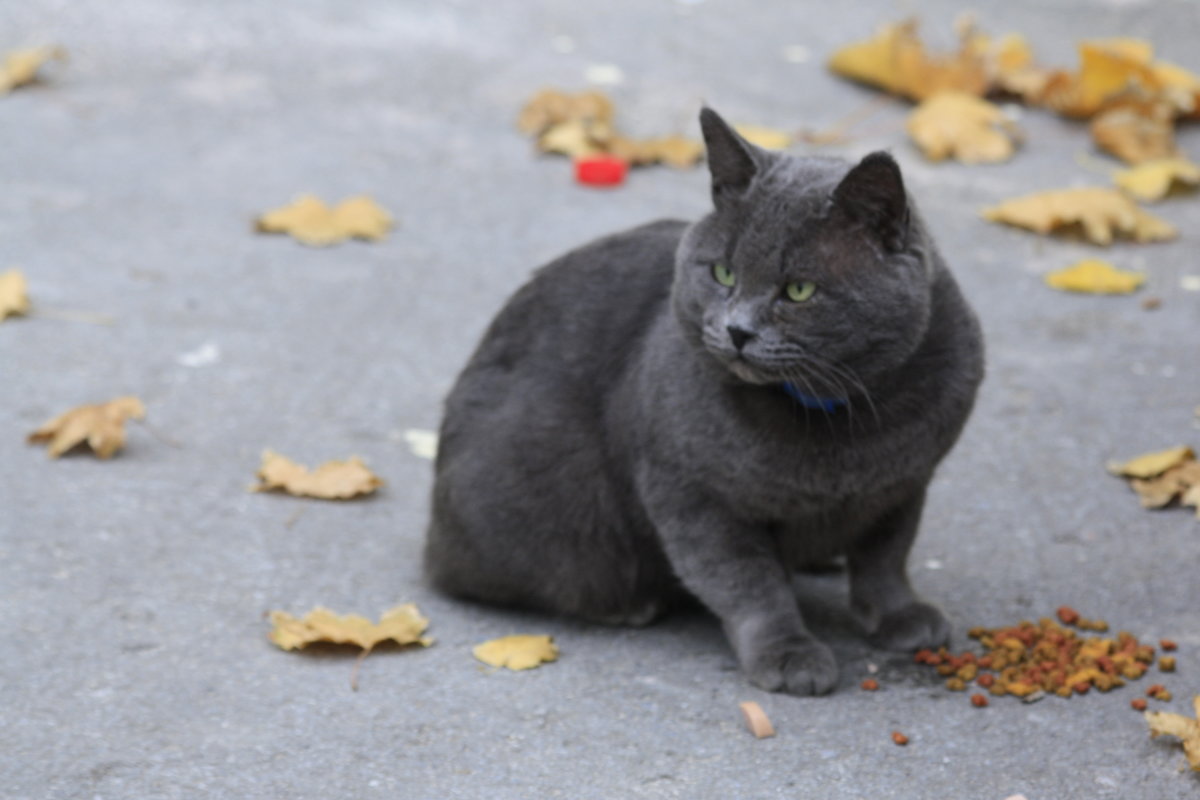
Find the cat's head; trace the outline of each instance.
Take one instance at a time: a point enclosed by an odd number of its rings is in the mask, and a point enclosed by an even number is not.
[[[872,153],[855,165],[832,158],[795,158],[762,150],[747,142],[710,109],[703,109],[700,118],[708,153],[715,210],[689,228],[678,250],[673,299],[674,311],[689,337],[742,381],[757,384],[789,383],[809,395],[845,399],[904,363],[918,346],[928,324],[932,276],[924,253],[924,235],[912,213],[898,166],[887,153]]]

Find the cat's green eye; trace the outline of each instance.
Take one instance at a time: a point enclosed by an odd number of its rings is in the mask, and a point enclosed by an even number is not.
[[[732,287],[735,283],[736,279],[733,271],[721,263],[715,263],[712,268],[712,273],[715,280],[721,285],[727,287]]]
[[[798,303],[807,301],[813,296],[817,288],[816,284],[812,282],[803,282],[799,283],[790,283],[786,285],[785,292],[788,299],[794,302]]]

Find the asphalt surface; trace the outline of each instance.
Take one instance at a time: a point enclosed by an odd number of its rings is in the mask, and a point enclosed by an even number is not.
[[[493,313],[538,264],[594,237],[656,218],[702,215],[709,203],[705,170],[644,169],[609,192],[575,186],[567,160],[536,156],[512,123],[524,99],[543,86],[583,89],[593,65],[617,65],[624,80],[608,88],[632,134],[698,133],[694,115],[705,101],[736,122],[820,130],[869,103],[873,94],[825,72],[831,50],[909,12],[920,13],[934,42],[949,43],[955,3],[538,2],[53,2],[0,3],[0,50],[52,41],[71,53],[42,83],[0,99],[0,267],[24,270],[37,314],[0,325],[0,797],[21,798],[768,798],[1186,798],[1200,790],[1176,743],[1152,740],[1129,702],[1147,682],[1110,693],[1026,705],[1008,697],[980,710],[905,657],[872,651],[845,617],[843,578],[827,575],[804,585],[805,607],[844,665],[838,693],[813,700],[766,694],[747,685],[714,621],[700,613],[629,631],[453,603],[422,585],[420,558],[432,469],[407,446],[405,430],[437,428],[441,400]],[[993,168],[927,164],[903,135],[904,104],[884,102],[848,143],[819,151],[851,157],[890,148],[987,332],[990,366],[973,421],[934,482],[912,564],[914,585],[950,615],[961,648],[967,628],[1047,615],[1064,602],[1149,640],[1177,639],[1180,670],[1166,680],[1180,712],[1200,689],[1200,525],[1189,511],[1145,512],[1104,462],[1180,443],[1200,444],[1198,330],[1197,199],[1171,200],[1154,210],[1183,231],[1174,244],[1113,246],[1105,255],[1120,266],[1143,269],[1161,309],[1144,311],[1139,298],[1074,297],[1044,288],[1038,276],[1098,250],[982,222],[978,208],[1030,191],[1108,181],[1082,125],[1032,110],[1022,116],[1028,143],[1011,163]],[[1023,31],[1046,62],[1073,66],[1078,39],[1121,34],[1151,38],[1163,57],[1195,70],[1200,11],[1193,2],[1014,2],[978,15],[989,32]],[[315,605],[371,615],[409,600],[431,619],[432,648],[371,654],[352,692],[353,649],[284,653],[266,641],[268,609],[303,612]],[[386,242],[317,249],[250,232],[252,217],[305,191],[333,200],[368,192],[401,220]],[[108,463],[83,455],[51,460],[23,436],[65,408],[136,393],[148,405],[147,425],[131,424],[127,448]],[[342,504],[246,492],[266,447],[310,464],[358,453],[388,482],[375,498]],[[471,658],[472,644],[513,632],[554,634],[561,661],[526,673],[493,672]],[[756,741],[738,717],[741,700],[759,701],[779,733]],[[1196,128],[1181,132],[1182,149],[1200,157]],[[883,691],[857,690],[873,664]]]

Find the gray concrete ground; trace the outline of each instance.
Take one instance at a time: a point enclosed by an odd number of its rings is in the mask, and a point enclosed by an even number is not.
[[[644,630],[611,629],[458,604],[431,593],[419,574],[431,465],[407,451],[404,429],[437,427],[440,401],[493,312],[539,263],[592,237],[661,216],[696,217],[708,205],[705,171],[640,170],[618,191],[574,186],[567,161],[536,157],[512,124],[523,99],[545,84],[582,89],[589,64],[618,64],[626,79],[612,89],[623,125],[635,134],[696,133],[694,115],[704,100],[736,121],[819,128],[860,107],[872,94],[828,75],[822,61],[836,47],[912,10],[921,14],[933,39],[948,42],[956,2],[537,2],[6,2],[0,5],[0,50],[43,41],[65,44],[72,59],[49,83],[0,99],[0,268],[23,267],[41,316],[0,324],[0,742],[0,796],[16,798],[676,797],[969,798],[1185,798],[1200,790],[1177,745],[1151,741],[1129,702],[1139,689],[1026,705],[1008,700],[979,711],[903,657],[871,651],[845,618],[841,577],[812,580],[806,604],[844,663],[839,692],[819,700],[770,695],[748,687],[712,619],[685,615]],[[885,106],[839,154],[891,148],[987,330],[990,371],[971,425],[935,482],[912,565],[916,586],[947,610],[958,631],[1047,614],[1064,602],[1152,640],[1169,634],[1181,642],[1173,708],[1200,690],[1199,526],[1187,511],[1145,513],[1104,461],[1182,442],[1197,443],[1199,295],[1180,286],[1196,274],[1197,200],[1174,200],[1155,210],[1184,231],[1178,243],[1114,247],[1106,256],[1144,271],[1163,308],[1145,312],[1137,299],[1066,296],[1041,286],[1039,275],[1097,250],[982,223],[976,209],[1005,197],[1068,185],[1100,184],[1083,127],[1037,111],[1024,114],[1029,144],[1008,166],[928,165],[902,136],[903,105]],[[1192,2],[1013,2],[980,13],[988,31],[1022,30],[1048,63],[1075,64],[1074,42],[1087,36],[1142,35],[1194,70],[1200,13]],[[302,612],[317,604],[368,614],[412,600],[432,619],[433,648],[372,654],[351,692],[352,652],[283,653],[266,642],[268,608]],[[369,191],[403,220],[388,241],[318,250],[249,232],[251,216],[306,190],[332,199]],[[132,425],[127,449],[108,464],[83,455],[54,461],[21,441],[28,430],[66,408],[130,392],[146,400],[150,427]],[[264,446],[311,463],[358,453],[389,482],[375,499],[338,505],[245,492]],[[561,662],[526,674],[492,672],[470,658],[473,643],[513,632],[550,632],[562,646]],[[757,742],[742,728],[737,703],[761,702],[779,735]],[[111,314],[110,326],[53,318],[65,310]],[[211,343],[220,357],[200,367],[179,360]],[[878,664],[883,692],[858,691],[869,664]],[[1200,156],[1195,128],[1182,132],[1183,149]],[[782,55],[799,44],[811,57],[797,62]],[[888,739],[896,728],[912,739],[904,749]]]

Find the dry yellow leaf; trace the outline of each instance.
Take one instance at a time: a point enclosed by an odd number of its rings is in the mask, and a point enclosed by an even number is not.
[[[1152,160],[1171,158],[1177,153],[1174,132],[1174,109],[1168,102],[1160,98],[1146,98],[1131,96],[1115,103],[1095,116],[1090,125],[1091,136],[1099,148],[1130,164],[1138,164]]]
[[[28,313],[30,305],[27,293],[27,283],[23,274],[18,270],[13,269],[0,274],[0,322],[10,316],[16,316]]]
[[[909,134],[930,160],[940,161],[950,157],[967,164],[1000,162],[1011,158],[1020,131],[997,106],[968,93],[948,91],[939,93],[925,100],[909,115],[906,125]]]
[[[1200,76],[1176,65],[1164,62],[1156,62],[1151,65],[1154,74],[1162,89],[1163,94],[1171,101],[1180,116],[1191,118],[1200,118]]]
[[[98,457],[106,460],[123,447],[125,439],[124,423],[128,419],[142,419],[145,415],[145,407],[137,397],[123,396],[102,404],[77,407],[48,421],[28,436],[29,443],[49,442],[48,454],[55,458],[80,445],[86,443]]]
[[[1072,266],[1044,275],[1044,282],[1049,286],[1056,289],[1073,292],[1097,294],[1128,294],[1133,292],[1145,282],[1145,276],[1141,273],[1122,270],[1105,261],[1090,259],[1081,261]]]
[[[473,648],[473,655],[479,660],[493,667],[504,667],[514,671],[532,669],[543,663],[556,661],[558,657],[558,649],[550,635],[514,635],[486,641]]]
[[[1107,466],[1110,473],[1123,477],[1145,479],[1153,478],[1162,474],[1168,470],[1194,460],[1195,454],[1191,447],[1185,446],[1180,446],[1160,451],[1146,453],[1125,462],[1112,462]]]
[[[1172,158],[1149,161],[1132,168],[1118,171],[1114,175],[1114,180],[1117,185],[1138,199],[1144,201],[1155,201],[1163,198],[1175,187],[1185,187],[1194,188],[1200,185],[1200,167],[1184,158]]]
[[[575,159],[605,154],[618,157],[634,167],[662,163],[679,168],[694,166],[703,156],[705,150],[700,142],[677,136],[642,139],[634,139],[617,133],[612,121],[614,111],[611,101],[599,92],[586,92],[576,95],[548,89],[538,93],[523,108],[518,121],[518,128],[536,137],[536,146],[540,152],[563,154]]]
[[[1034,62],[1032,50],[1026,39],[1018,34],[1008,34],[984,50],[989,65],[992,82],[995,88],[1027,99],[1039,97],[1044,90],[1053,72],[1037,66]]]
[[[1080,68],[1077,74],[1059,70],[1051,77],[1037,102],[1068,116],[1082,118],[1091,117],[1105,108],[1107,104],[1127,92],[1153,93],[1162,86],[1151,65],[1152,47],[1146,41],[1131,39],[1107,39],[1081,42],[1079,46]]]
[[[1096,187],[1041,192],[1014,199],[984,210],[981,214],[985,219],[1025,228],[1043,234],[1077,225],[1081,227],[1086,238],[1094,243],[1107,246],[1111,244],[1114,234],[1120,234],[1141,242],[1173,239],[1178,233],[1170,224],[1141,210],[1133,201],[1116,189]]]
[[[959,52],[948,55],[934,55],[927,53],[918,35],[916,20],[909,20],[896,24],[885,25],[874,38],[847,46],[835,52],[828,63],[829,68],[837,74],[884,89],[889,92],[917,100],[925,99],[940,91],[957,90],[980,96],[987,91],[989,83],[986,61],[970,32],[965,35]]]
[[[7,54],[0,66],[0,96],[16,88],[32,83],[36,79],[38,70],[50,60],[65,60],[67,51],[55,45],[18,50]]]
[[[1200,477],[1196,477],[1188,488],[1182,494],[1180,498],[1181,505],[1196,508],[1196,517],[1200,520]]]
[[[638,166],[662,163],[680,170],[693,166],[703,158],[705,150],[701,142],[680,136],[663,137],[638,140],[615,136],[610,149],[611,154],[629,161],[631,165]]]
[[[566,122],[577,122],[611,124],[615,112],[610,98],[599,92],[587,91],[572,95],[555,89],[543,89],[532,97],[521,110],[517,125],[519,130],[528,135],[540,135],[550,128]]]
[[[327,246],[353,237],[375,241],[382,239],[393,224],[392,216],[368,196],[358,196],[347,199],[332,209],[314,195],[305,194],[289,205],[263,214],[255,221],[256,230],[265,233],[287,233],[302,243],[312,246]]]
[[[344,461],[329,461],[311,472],[305,467],[267,449],[263,454],[261,465],[256,475],[260,483],[251,487],[252,491],[268,491],[280,489],[294,495],[323,499],[347,499],[372,493],[385,483],[368,469],[362,460],[356,456]]]
[[[356,645],[368,652],[381,642],[391,640],[400,645],[416,644],[428,647],[434,640],[422,635],[430,623],[422,616],[415,604],[408,603],[383,612],[378,624],[358,615],[338,615],[323,607],[316,607],[302,618],[296,618],[286,612],[274,610],[269,613],[273,628],[267,637],[283,650],[300,649],[311,643],[320,642]]]
[[[769,150],[785,150],[793,143],[794,139],[793,135],[781,130],[764,126],[744,124],[734,125],[738,134],[747,141],[761,148]]]
[[[1200,492],[1200,461],[1186,461],[1168,469],[1156,477],[1146,479],[1130,478],[1130,485],[1138,495],[1142,506],[1148,508],[1163,508],[1170,505],[1177,500],[1186,506],[1197,506],[1196,492]]]
[[[562,154],[574,158],[582,158],[607,152],[612,138],[611,129],[605,125],[592,123],[581,120],[568,120],[554,125],[545,130],[537,139],[537,147],[541,152]]]
[[[1170,712],[1148,711],[1144,713],[1152,738],[1162,735],[1168,735],[1180,739],[1189,765],[1193,771],[1200,771],[1200,695],[1193,697],[1194,719],[1183,715]]]

